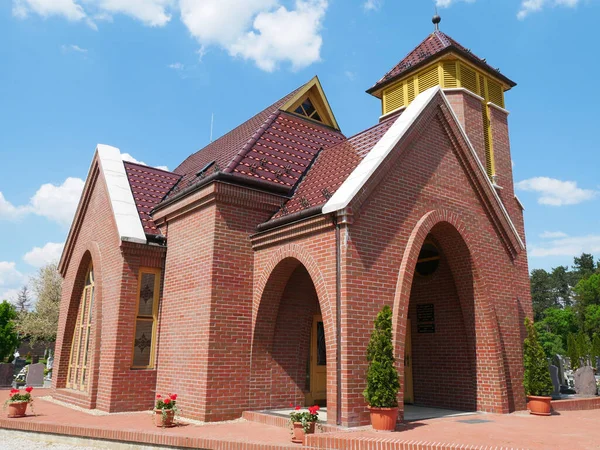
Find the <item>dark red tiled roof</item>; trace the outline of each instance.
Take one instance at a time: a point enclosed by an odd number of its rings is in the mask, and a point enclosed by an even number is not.
[[[322,205],[334,194],[357,166],[389,129],[400,114],[398,114],[381,122],[375,126],[360,133],[335,146],[324,149],[319,155],[305,177],[298,186],[291,199],[287,201],[280,211],[275,214],[272,219],[276,219],[309,208]]]
[[[241,176],[259,179],[293,188],[321,148],[326,148],[344,141],[345,137],[340,132],[330,128],[285,112],[278,111],[258,138],[238,163],[234,160],[230,166],[230,172]]]
[[[302,168],[307,166],[304,156],[314,156],[319,147],[337,143],[346,138],[340,132],[290,114],[281,113],[280,109],[300,90],[305,86],[303,85],[276,102],[250,119],[188,158],[173,171],[182,176],[182,180],[178,184],[172,195],[201,181],[197,173],[213,162],[215,163],[207,170],[206,176],[221,171],[245,178],[258,178],[280,186],[292,186],[301,174]],[[279,170],[285,171],[287,166],[291,166],[287,173],[276,176]],[[260,165],[266,158],[265,167]],[[253,163],[258,165],[252,169]]]
[[[150,214],[150,212],[166,195],[180,179],[181,175],[143,165],[129,162],[123,162],[142,225],[146,234],[153,235],[157,235],[161,234],[154,223]]]
[[[485,62],[485,60],[480,58],[449,36],[440,31],[434,31],[401,61],[388,72],[371,88],[367,92],[372,92],[394,79],[398,78],[407,72],[425,62],[433,58],[438,54],[444,51],[453,49],[457,51],[479,65],[496,74],[499,78],[503,79],[509,84],[514,85],[514,83]]]

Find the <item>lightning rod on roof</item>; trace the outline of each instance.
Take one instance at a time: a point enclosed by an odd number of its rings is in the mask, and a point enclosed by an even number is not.
[[[441,21],[441,17],[439,15],[437,10],[437,6],[435,6],[435,14],[432,19],[432,21],[435,27],[435,31],[439,31],[439,25]]]
[[[213,133],[214,117],[214,113],[212,113],[211,115],[211,119],[210,136],[210,141],[212,144],[213,140]]]

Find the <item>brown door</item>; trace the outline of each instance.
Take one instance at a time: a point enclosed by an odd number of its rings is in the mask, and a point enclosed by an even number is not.
[[[326,360],[326,353],[324,327],[323,320],[321,315],[314,315],[311,334],[310,355],[310,367],[309,371],[310,377],[310,391],[306,397],[306,401],[308,405],[318,404],[322,406],[326,404],[327,387]]]
[[[411,337],[412,333],[411,323],[410,319],[407,319],[407,324],[405,342],[404,371],[404,403],[408,403],[410,404],[414,403],[413,381],[412,360],[412,341]]]

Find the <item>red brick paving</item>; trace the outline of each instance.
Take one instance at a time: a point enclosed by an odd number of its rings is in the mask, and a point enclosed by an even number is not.
[[[306,448],[333,449],[409,449],[420,450],[504,448],[523,449],[600,449],[600,410],[563,412],[549,417],[537,417],[522,413],[507,415],[486,414],[419,421],[402,426],[402,430],[394,433],[382,433],[363,429],[358,431],[323,433],[310,436]],[[137,442],[146,444],[167,445],[183,448],[196,448],[250,450],[299,449],[303,447],[290,443],[289,431],[285,428],[244,421],[212,424],[202,426],[186,424],[170,429],[162,429],[154,426],[151,415],[144,413],[128,413],[97,416],[81,412],[37,398],[35,404],[36,417],[31,415],[21,419],[8,419],[0,416],[0,427],[48,433],[64,434],[73,436]],[[36,389],[36,397],[48,395],[49,391]],[[468,424],[463,420],[482,419],[484,423]],[[0,398],[4,398],[8,391],[2,391]]]

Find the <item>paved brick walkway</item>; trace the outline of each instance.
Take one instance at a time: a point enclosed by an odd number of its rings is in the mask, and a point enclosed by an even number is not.
[[[522,413],[507,415],[485,414],[418,421],[403,426],[401,431],[390,433],[379,433],[368,430],[321,433],[309,437],[307,448],[319,449],[388,450],[425,450],[502,448],[521,449],[600,449],[600,410],[585,411],[566,411],[550,417],[537,417]],[[153,425],[151,415],[147,413],[116,414],[96,416],[59,405],[37,398],[35,408],[36,415],[18,419],[7,419],[3,413],[0,417],[0,427],[5,428],[92,438],[136,442],[144,444],[167,445],[182,448],[193,448],[245,450],[301,449],[298,445],[291,444],[289,431],[285,428],[242,420],[228,423],[199,425],[186,424],[170,429],[161,429]],[[36,389],[36,397],[50,394]],[[0,391],[0,401],[7,396],[7,391]]]

